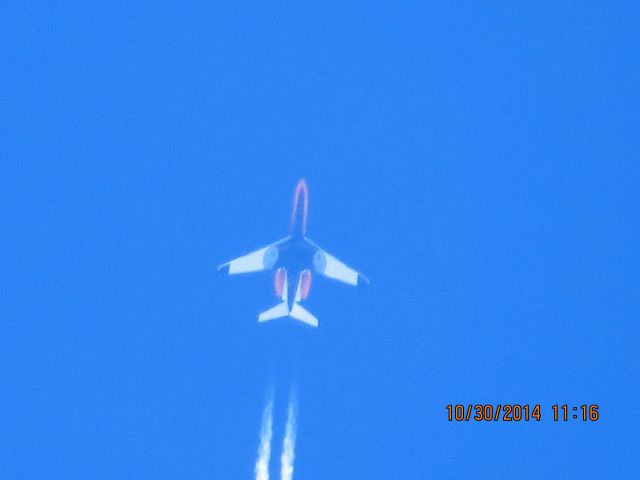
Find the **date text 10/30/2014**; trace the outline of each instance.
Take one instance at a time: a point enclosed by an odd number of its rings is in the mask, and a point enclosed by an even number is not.
[[[547,418],[540,404],[454,404],[448,404],[446,408],[448,421],[456,421],[460,422],[479,421],[496,422],[541,421],[543,417]],[[594,422],[598,421],[600,417],[599,406],[595,404],[583,404],[574,406],[567,404],[553,404],[548,411],[553,421],[567,422],[571,421]]]

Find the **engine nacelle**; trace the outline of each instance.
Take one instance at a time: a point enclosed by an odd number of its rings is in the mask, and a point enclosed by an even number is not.
[[[312,275],[310,270],[306,269],[300,273],[300,294],[302,301],[308,297],[311,287]]]
[[[275,271],[274,278],[274,286],[275,292],[277,297],[282,297],[285,286],[286,278],[286,271],[282,266]]]

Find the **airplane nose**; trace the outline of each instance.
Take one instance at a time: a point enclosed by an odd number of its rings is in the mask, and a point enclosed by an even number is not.
[[[307,220],[308,204],[308,188],[305,179],[300,179],[297,184],[295,189],[294,194],[291,218],[291,228],[292,234],[299,234],[304,236],[306,233]]]

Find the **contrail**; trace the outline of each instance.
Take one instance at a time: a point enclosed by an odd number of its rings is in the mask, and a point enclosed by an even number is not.
[[[269,480],[269,466],[271,451],[272,428],[273,418],[273,392],[271,389],[267,395],[267,399],[263,413],[261,422],[260,443],[258,449],[258,456],[255,467],[256,480]]]
[[[285,430],[285,435],[283,444],[283,448],[281,456],[281,480],[292,480],[294,467],[293,467],[295,455],[295,448],[297,424],[296,418],[297,412],[297,405],[295,391],[292,389],[290,396],[287,420]]]

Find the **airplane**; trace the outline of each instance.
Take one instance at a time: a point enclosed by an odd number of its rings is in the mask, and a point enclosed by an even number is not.
[[[274,277],[275,295],[280,298],[280,303],[258,315],[258,323],[285,317],[290,317],[313,327],[318,327],[318,319],[299,303],[308,298],[310,292],[312,277],[312,271],[329,278],[354,286],[363,282],[370,283],[366,277],[327,252],[306,236],[308,205],[308,189],[305,179],[300,179],[295,189],[291,217],[290,234],[286,237],[257,250],[218,266],[218,271],[225,271],[230,275],[269,270],[275,270]]]

